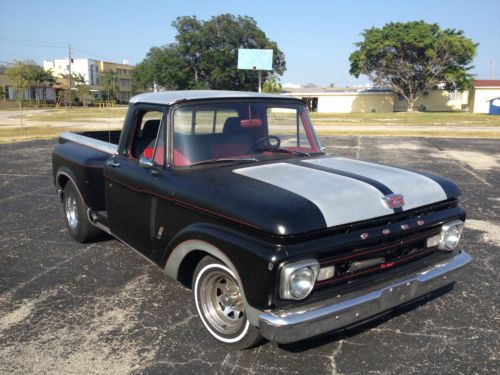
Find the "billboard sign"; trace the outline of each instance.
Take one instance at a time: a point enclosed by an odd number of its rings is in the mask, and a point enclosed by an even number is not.
[[[273,49],[238,49],[238,69],[249,70],[272,70]]]

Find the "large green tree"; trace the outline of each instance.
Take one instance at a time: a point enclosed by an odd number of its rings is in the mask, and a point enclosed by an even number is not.
[[[177,31],[176,42],[162,47],[152,47],[143,61],[137,65],[134,74],[134,79],[141,88],[150,88],[155,83],[167,89],[183,89],[200,88],[246,90],[256,90],[258,79],[256,72],[237,69],[238,48],[273,49],[273,69],[270,76],[283,74],[286,69],[286,64],[284,55],[279,49],[276,42],[270,40],[252,17],[223,14],[213,17],[207,21],[202,21],[194,17],[179,17],[171,24]]]
[[[145,90],[151,89],[154,83],[168,90],[174,90],[180,88],[187,88],[191,86],[190,72],[189,68],[181,57],[180,51],[177,45],[167,45],[160,47],[152,47],[143,61],[136,66],[133,72],[133,79],[138,88]]]
[[[449,90],[462,90],[468,87],[472,78],[470,73],[472,61],[476,53],[477,44],[464,36],[462,31],[451,29],[442,29],[436,24],[429,24],[422,21],[414,21],[405,23],[388,23],[382,28],[373,28],[365,30],[362,34],[363,38],[361,42],[356,43],[357,50],[350,55],[350,73],[356,77],[365,74],[375,85],[389,87],[407,101],[408,111],[413,111],[415,103],[422,93],[439,87],[443,87]]]

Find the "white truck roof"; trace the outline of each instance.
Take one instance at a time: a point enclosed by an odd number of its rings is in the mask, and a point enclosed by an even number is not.
[[[180,90],[178,91],[172,91],[149,93],[140,94],[135,96],[130,99],[130,103],[146,103],[167,105],[171,105],[177,102],[187,100],[211,99],[214,98],[255,98],[278,99],[287,99],[287,97],[276,94],[261,94],[253,92],[233,91],[211,90]],[[297,99],[288,97],[288,99]]]

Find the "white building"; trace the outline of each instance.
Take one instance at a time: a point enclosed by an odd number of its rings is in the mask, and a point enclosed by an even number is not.
[[[85,84],[90,85],[98,85],[98,61],[89,59],[72,59],[71,70],[73,74],[79,74],[83,76],[85,80]],[[51,72],[56,77],[69,75],[69,60],[67,59],[44,60],[43,65],[44,69]]]

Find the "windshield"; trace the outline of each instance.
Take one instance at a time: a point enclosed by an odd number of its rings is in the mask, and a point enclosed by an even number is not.
[[[255,158],[259,160],[278,157],[305,156],[311,153],[320,152],[317,139],[308,118],[305,106],[299,103],[243,101],[233,102],[227,102],[223,103],[187,105],[175,110],[173,117],[174,136],[173,141],[173,161],[175,166],[187,166],[211,160],[231,159],[231,160]]]

